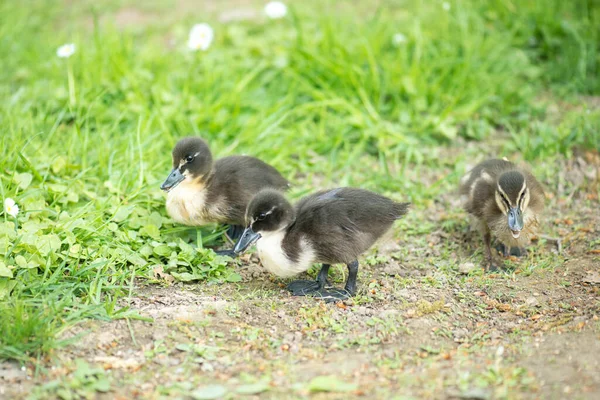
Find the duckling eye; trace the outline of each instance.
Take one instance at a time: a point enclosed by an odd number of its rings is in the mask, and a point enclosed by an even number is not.
[[[189,163],[193,162],[194,158],[194,156],[192,155],[188,155],[185,157],[185,161],[188,163]]]
[[[259,213],[257,217],[257,220],[261,221],[265,219],[267,215],[266,213]]]

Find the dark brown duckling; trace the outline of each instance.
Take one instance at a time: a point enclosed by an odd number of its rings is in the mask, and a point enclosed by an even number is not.
[[[542,186],[528,170],[519,167],[509,161],[498,159],[491,159],[480,163],[467,173],[460,181],[460,193],[465,199],[464,207],[467,212],[474,217],[475,225],[482,234],[486,248],[487,261],[490,269],[495,268],[492,261],[491,240],[492,235],[500,242],[499,248],[506,257],[511,254],[519,256],[525,253],[525,247],[529,242],[532,236],[536,235],[539,225],[539,217],[543,210],[545,195]]]

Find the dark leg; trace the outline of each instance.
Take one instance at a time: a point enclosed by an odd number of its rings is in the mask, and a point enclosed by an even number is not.
[[[493,261],[491,247],[491,234],[489,231],[484,234],[484,241],[486,249],[486,255],[488,260],[488,264],[486,270],[491,271],[497,270],[495,269],[497,268],[493,265]]]
[[[292,292],[293,295],[298,296],[303,296],[325,288],[328,284],[327,279],[328,273],[330,266],[329,264],[322,264],[322,267],[318,274],[316,281],[308,280],[300,280],[294,281],[287,285],[287,289]]]
[[[333,288],[329,289],[322,289],[314,292],[316,298],[318,297],[326,302],[338,302],[349,298],[355,295],[356,291],[356,284],[359,262],[355,260],[347,265],[349,272],[348,278],[344,289],[342,290]]]
[[[345,290],[351,295],[349,296],[354,296],[356,292],[356,284],[358,269],[358,265],[359,267],[358,261],[354,261],[351,263],[347,264],[348,269],[349,271],[349,275],[345,286]]]
[[[232,241],[234,242],[241,238],[242,234],[245,228],[239,225],[230,225],[227,231],[226,232],[227,237]]]

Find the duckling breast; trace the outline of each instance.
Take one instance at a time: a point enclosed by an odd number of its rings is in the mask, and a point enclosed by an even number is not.
[[[313,263],[315,258],[315,252],[309,242],[303,239],[299,240],[299,250],[296,257],[293,258],[288,255],[283,247],[283,240],[286,234],[286,230],[281,230],[274,232],[261,232],[261,237],[256,244],[259,257],[264,268],[273,274],[280,277],[290,277],[296,275],[309,269]]]
[[[508,226],[506,216],[503,215],[489,220],[487,223],[492,234],[495,237],[506,246],[515,247],[524,247],[530,242],[531,238],[537,234],[539,223],[536,215],[529,210],[525,210],[523,213],[523,218],[524,224],[523,229],[518,237],[515,238]]]
[[[182,182],[170,191],[168,192],[166,204],[167,212],[176,222],[192,226],[199,226],[214,223],[225,222],[225,214],[220,206],[218,202],[207,203],[206,198],[206,190],[203,184]]]

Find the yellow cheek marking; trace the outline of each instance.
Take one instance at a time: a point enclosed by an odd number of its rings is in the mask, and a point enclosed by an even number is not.
[[[510,199],[510,198],[502,188],[498,185],[497,188],[499,192],[503,195],[505,199],[507,199],[510,206],[512,206]]]
[[[498,206],[501,211],[506,215],[508,212],[506,205],[502,199],[500,194],[496,191],[495,194],[495,199]]]

